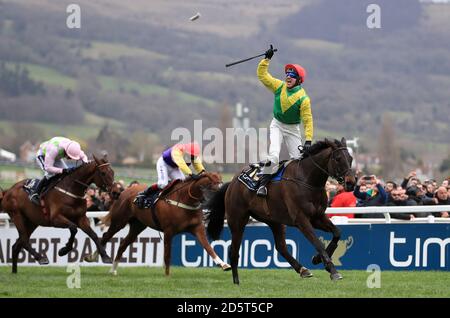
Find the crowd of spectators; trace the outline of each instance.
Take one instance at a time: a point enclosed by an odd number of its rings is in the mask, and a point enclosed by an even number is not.
[[[85,198],[87,203],[87,211],[107,211],[110,207],[115,198],[111,197],[111,193],[103,191],[95,186],[95,184],[91,184],[86,192]],[[115,189],[112,190],[119,194],[128,187],[133,187],[131,186],[139,185],[139,181],[133,181],[126,187],[124,180],[120,180],[115,183]]]
[[[333,182],[327,182],[326,187],[330,207],[359,207],[382,206],[407,206],[430,205],[450,205],[450,188],[449,183],[450,177],[439,183],[436,180],[430,179],[422,181],[417,176],[415,171],[412,171],[404,178],[400,184],[390,180],[383,183],[376,175],[361,175],[357,172],[357,183],[353,192],[346,192],[343,186]],[[437,217],[441,217],[448,218],[450,210],[446,212],[408,213],[390,213],[392,218],[407,220],[412,220],[418,217],[426,217],[430,215]],[[375,214],[334,214],[329,216],[341,215],[351,218],[355,217],[368,218],[384,218],[383,214],[377,213]]]
[[[108,211],[115,199],[117,199],[121,192],[127,188],[123,180],[120,180],[116,182],[115,181],[111,192],[102,191],[101,189],[97,188],[94,184],[90,185],[86,192],[85,196],[87,207],[87,211]],[[131,187],[141,184],[137,181],[132,181],[127,187]],[[95,225],[101,223],[101,220],[97,218],[94,218]]]

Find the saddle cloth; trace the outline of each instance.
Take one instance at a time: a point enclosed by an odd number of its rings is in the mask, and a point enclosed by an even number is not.
[[[29,196],[34,193],[35,193],[40,180],[41,179],[35,178],[31,178],[33,179],[27,179],[24,185],[23,184],[23,188],[25,191]],[[44,195],[56,185],[56,184],[65,176],[61,174],[59,175],[53,176],[47,183],[41,191],[40,197],[41,196],[42,197]]]
[[[35,178],[31,178],[33,179],[27,179],[24,185],[23,186],[24,189],[27,194],[30,195],[33,193],[35,193],[40,180],[41,179]]]
[[[256,164],[252,164],[249,168],[243,170],[239,176],[238,175],[238,180],[242,183],[251,191],[256,192],[259,187],[259,174],[261,170],[260,166]],[[291,161],[284,160],[280,162],[277,169],[275,173],[272,174],[271,182],[276,181],[281,181],[282,177],[287,166]]]
[[[153,208],[157,201],[161,192],[162,191],[158,191],[154,193],[153,193],[149,196],[144,197],[142,203],[142,207],[145,209]]]

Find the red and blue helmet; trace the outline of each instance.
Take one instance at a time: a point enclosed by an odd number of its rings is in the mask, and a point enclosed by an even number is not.
[[[285,66],[285,73],[293,73],[297,75],[299,80],[299,83],[303,83],[305,81],[307,74],[306,70],[301,66],[297,64],[288,64],[286,65]]]

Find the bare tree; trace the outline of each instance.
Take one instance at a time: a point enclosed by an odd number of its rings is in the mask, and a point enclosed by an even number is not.
[[[378,144],[380,161],[381,165],[382,171],[383,176],[387,177],[392,178],[398,168],[401,168],[401,163],[399,149],[397,145],[395,129],[394,128],[394,124],[391,118],[388,114],[384,114],[382,118],[381,125],[380,135]]]

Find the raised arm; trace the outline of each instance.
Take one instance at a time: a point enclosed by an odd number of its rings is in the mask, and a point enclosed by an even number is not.
[[[262,59],[258,65],[257,70],[257,74],[258,78],[267,88],[273,92],[275,92],[283,83],[284,82],[280,80],[273,77],[268,71],[268,69],[270,61],[269,59]]]

